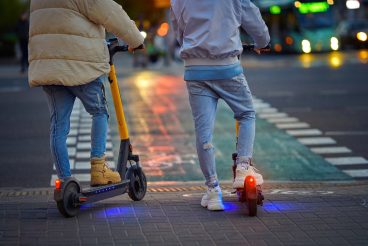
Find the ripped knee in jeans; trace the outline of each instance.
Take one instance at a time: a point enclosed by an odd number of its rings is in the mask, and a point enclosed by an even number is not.
[[[203,149],[205,150],[209,150],[214,148],[215,147],[211,144],[213,143],[208,143],[208,142],[204,144],[203,145]]]

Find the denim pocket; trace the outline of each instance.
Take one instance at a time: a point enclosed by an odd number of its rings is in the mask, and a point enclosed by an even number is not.
[[[200,83],[196,82],[187,82],[187,87],[190,94],[199,95],[203,95],[203,93],[205,89]]]

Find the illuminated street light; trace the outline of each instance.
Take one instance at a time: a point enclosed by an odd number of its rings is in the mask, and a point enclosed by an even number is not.
[[[349,9],[359,9],[360,7],[360,2],[357,0],[347,0],[346,3],[346,7]]]

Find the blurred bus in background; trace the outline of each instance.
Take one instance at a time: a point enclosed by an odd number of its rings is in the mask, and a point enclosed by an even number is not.
[[[291,53],[302,53],[321,52],[335,50],[339,50],[339,41],[336,36],[337,17],[334,7],[334,0],[329,0],[325,1],[321,0],[259,0],[253,2],[260,8],[263,17],[268,25],[274,52]]]

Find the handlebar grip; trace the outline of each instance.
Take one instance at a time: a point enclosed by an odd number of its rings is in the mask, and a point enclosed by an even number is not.
[[[243,44],[243,50],[248,51],[253,51],[255,49],[255,45],[253,44]],[[260,49],[262,53],[263,52],[267,52],[271,51],[271,44],[269,44],[265,47]]]
[[[144,49],[144,44],[141,44],[141,45],[135,48],[134,50],[137,50]]]
[[[247,51],[251,51],[254,50],[255,46],[254,44],[243,44],[243,50]]]
[[[123,45],[125,46],[116,46],[115,48],[117,52],[124,52],[128,51],[128,45]]]

